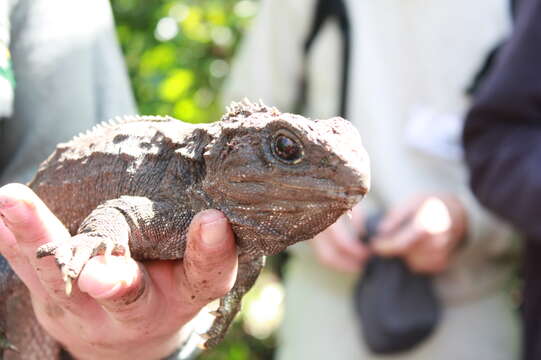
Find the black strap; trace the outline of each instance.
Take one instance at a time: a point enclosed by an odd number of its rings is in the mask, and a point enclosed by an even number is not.
[[[301,81],[299,94],[296,111],[301,113],[305,109],[308,89],[308,78],[306,72],[306,58],[316,38],[326,21],[332,18],[337,20],[342,37],[342,63],[341,86],[339,115],[345,117],[346,115],[348,92],[348,83],[350,60],[351,39],[349,18],[347,14],[347,10],[343,0],[317,0],[312,25],[304,44],[304,72]]]

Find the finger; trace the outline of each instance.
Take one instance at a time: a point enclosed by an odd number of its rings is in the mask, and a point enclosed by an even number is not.
[[[428,236],[425,240],[419,242],[405,255],[405,259],[411,269],[420,273],[437,273],[445,270],[449,263],[452,251],[450,244],[450,236],[446,234]]]
[[[436,274],[441,272],[445,270],[449,265],[449,259],[448,255],[441,253],[426,253],[414,252],[407,255],[404,259],[410,269],[414,272],[424,274]]]
[[[21,263],[25,263],[26,259],[21,255],[15,237],[11,231],[7,227],[4,222],[4,218],[1,214],[1,208],[0,210],[0,252],[8,261],[13,262],[12,267]]]
[[[337,247],[333,246],[332,240],[328,239],[328,234],[321,234],[314,238],[313,242],[314,251],[319,262],[323,265],[337,271],[349,273],[356,273],[360,271],[362,267],[362,261],[360,261],[339,251]]]
[[[33,267],[27,260],[25,256],[21,253],[16,241],[15,237],[5,224],[3,220],[3,216],[0,216],[0,252],[10,264],[10,266],[31,291],[38,293],[43,296],[45,293]]]
[[[417,243],[429,236],[424,229],[418,227],[411,223],[407,226],[402,228],[396,232],[389,236],[379,236],[375,238],[371,249],[377,254],[381,256],[387,257],[402,256],[410,252]]]
[[[28,285],[31,291],[36,291],[32,295],[37,295],[40,290],[30,280],[32,271],[36,274],[46,292],[58,301],[62,301],[73,304],[81,299],[76,295],[69,299],[64,294],[65,285],[61,277],[57,266],[53,258],[37,259],[36,252],[38,247],[51,241],[69,241],[70,236],[67,230],[58,219],[54,216],[40,199],[26,186],[19,184],[10,184],[0,188],[0,212],[3,216],[6,225],[16,239],[19,255],[25,259],[13,264],[14,270],[24,279],[29,279]]]
[[[341,254],[341,256],[357,262],[361,262],[365,261],[369,253],[368,249],[360,240],[352,226],[351,223],[340,220],[338,222],[331,226],[328,230],[327,242],[334,247],[337,253]]]
[[[78,286],[81,291],[87,294],[98,302],[109,315],[109,317],[125,324],[131,321],[138,321],[144,318],[149,318],[152,313],[156,314],[156,309],[164,304],[155,299],[149,299],[149,295],[153,290],[153,285],[144,271],[142,266],[130,257],[123,256],[101,255],[90,259],[83,269],[78,279]]]
[[[128,338],[139,337],[141,329],[151,329],[151,336],[155,338],[170,335],[175,332],[195,315],[197,309],[186,301],[178,301],[175,294],[178,284],[174,275],[175,264],[179,261],[147,261],[144,265],[126,256],[101,255],[91,258],[85,266],[78,280],[79,289],[86,293],[100,305],[102,311],[93,312],[95,317],[91,323],[104,328],[108,328],[117,331],[120,326],[122,335]]]
[[[413,199],[400,206],[394,207],[387,213],[378,227],[378,233],[383,235],[392,233],[396,231],[406,223],[413,215],[418,206],[419,200],[417,199]]]
[[[237,260],[237,251],[233,233],[230,224],[224,215],[216,210],[207,210],[200,213],[193,219],[188,232],[188,238],[185,256],[183,262],[182,270],[179,275],[184,276],[189,288],[190,300],[196,304],[205,304],[212,300],[225,295],[232,287],[236,278]]]
[[[15,236],[22,251],[30,257],[35,258],[35,252],[37,247],[49,242],[52,239],[67,239],[71,236],[64,226],[33,191],[25,185],[19,184],[9,184],[0,188],[0,210],[5,218],[6,224]]]
[[[87,293],[93,298],[102,301],[102,305],[107,305],[106,300],[115,299],[129,292],[138,293],[143,286],[143,275],[137,263],[131,258],[122,256],[100,255],[89,259],[78,279],[78,283],[80,290]]]

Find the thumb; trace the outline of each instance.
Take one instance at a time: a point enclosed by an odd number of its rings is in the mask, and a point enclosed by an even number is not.
[[[216,210],[205,210],[194,217],[189,229],[187,239],[187,245],[183,263],[183,273],[191,289],[191,298],[195,301],[201,301],[206,303],[210,300],[223,296],[230,290],[234,283],[236,277],[237,263],[237,253],[235,241],[231,226],[224,214]]]

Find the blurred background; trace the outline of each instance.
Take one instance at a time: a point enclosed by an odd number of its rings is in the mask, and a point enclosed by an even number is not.
[[[118,36],[122,46],[140,113],[170,115],[188,122],[211,122],[219,119],[224,107],[220,95],[220,89],[229,71],[231,59],[239,43],[240,38],[258,9],[258,2],[254,0],[111,0],[117,25]],[[218,347],[200,356],[202,360],[252,360],[272,359],[275,344],[274,331],[280,323],[284,293],[279,278],[281,259],[272,259],[253,290],[244,298],[243,309],[226,338]]]
[[[210,122],[219,118],[223,107],[220,101],[220,88],[229,71],[231,58],[234,53],[243,32],[258,9],[258,2],[253,0],[170,0],[152,1],[130,0],[111,0],[117,24],[118,37],[122,45],[138,105],[141,114],[168,114],[189,122]]]

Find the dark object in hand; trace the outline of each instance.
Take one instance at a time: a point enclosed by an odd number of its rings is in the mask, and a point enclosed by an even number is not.
[[[354,297],[355,309],[360,317],[361,330],[365,343],[371,351],[377,354],[391,354],[409,350],[428,338],[438,324],[441,314],[441,307],[433,286],[431,277],[413,273],[400,258],[385,258],[377,256],[373,256],[366,265],[364,273],[355,288]],[[383,215],[379,214],[369,218],[366,224],[366,233],[362,241],[367,244],[375,234],[377,227]]]

